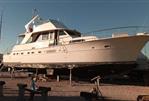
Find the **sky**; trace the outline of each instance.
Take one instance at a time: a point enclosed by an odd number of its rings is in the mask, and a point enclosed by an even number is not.
[[[38,10],[38,14],[44,19],[55,19],[59,20],[65,24],[68,28],[75,29],[79,31],[84,33],[100,29],[101,29],[124,26],[149,26],[149,0],[0,0],[0,12],[1,14],[3,10],[3,19],[1,36],[0,45],[0,53],[6,53],[11,49],[13,45],[15,45],[17,40],[17,36],[25,31],[24,25],[32,18],[33,10],[34,9],[36,8]],[[149,51],[148,53],[149,47],[147,43],[145,50],[146,53],[149,57]]]

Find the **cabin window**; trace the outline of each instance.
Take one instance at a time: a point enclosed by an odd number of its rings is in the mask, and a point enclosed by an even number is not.
[[[32,37],[32,42],[34,42],[38,39],[39,35],[40,34],[33,34]]]
[[[34,54],[34,52],[30,52],[33,54]]]
[[[29,39],[27,42],[27,43],[31,43],[36,41],[38,38],[40,34],[33,34]]]
[[[41,33],[42,37],[42,40],[48,40],[49,38],[49,32],[43,32]]]
[[[79,40],[74,40],[70,41],[71,43],[74,42],[82,42],[86,40],[83,39],[77,39]]]
[[[49,38],[48,34],[43,34],[42,36],[42,40],[48,40],[48,36]]]
[[[50,40],[54,39],[54,32],[49,32],[50,36],[49,34]]]
[[[45,31],[47,32],[43,32],[33,33],[32,35],[29,39],[27,43],[30,43],[38,41],[47,40],[49,39],[49,31]]]
[[[23,53],[20,54],[23,55]]]
[[[15,53],[12,54],[15,55]]]
[[[27,54],[30,54],[30,52],[27,52]]]
[[[60,32],[59,30],[59,35],[66,35],[66,33],[65,32],[61,30]]]

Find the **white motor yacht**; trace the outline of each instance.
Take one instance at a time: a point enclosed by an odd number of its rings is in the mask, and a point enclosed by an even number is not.
[[[110,37],[104,38],[99,38],[95,36],[82,36],[81,33],[75,30],[72,30],[68,28],[60,22],[55,20],[43,20],[37,15],[26,24],[25,27],[26,30],[25,33],[19,35],[19,38],[23,38],[22,39],[19,44],[14,45],[14,46],[9,54],[5,54],[3,58],[3,61],[4,65],[16,67],[38,68],[52,68],[67,67],[71,66],[76,67],[89,65],[108,64],[115,64],[120,63],[125,64],[131,64],[135,62],[138,56],[138,55],[143,47],[147,42],[149,40],[149,36],[147,34],[143,33],[136,33],[136,35],[131,35],[131,36],[126,33],[124,34],[114,34]]]

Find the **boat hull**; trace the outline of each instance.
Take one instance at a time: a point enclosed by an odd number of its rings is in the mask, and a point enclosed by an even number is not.
[[[4,55],[3,60],[4,65],[10,66],[21,67],[40,68],[56,68],[69,67],[70,65],[74,67],[78,67],[86,65],[105,64],[119,64],[124,63],[131,64],[135,62],[138,56],[138,55],[143,47],[149,39],[149,36],[145,35],[140,35],[136,36],[133,36],[119,37],[103,39],[91,41],[74,43],[71,43],[67,45],[63,45],[51,46],[44,48],[35,49],[21,50],[16,50],[12,51],[12,53],[8,55]]]

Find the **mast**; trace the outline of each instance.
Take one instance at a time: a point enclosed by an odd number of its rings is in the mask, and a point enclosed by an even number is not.
[[[1,39],[2,26],[3,14],[3,9],[0,16],[0,41]]]

